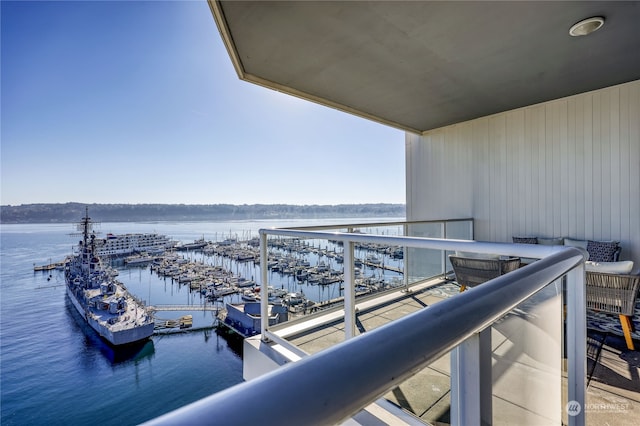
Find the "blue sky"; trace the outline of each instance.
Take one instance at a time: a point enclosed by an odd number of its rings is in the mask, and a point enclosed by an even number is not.
[[[1,1],[1,204],[78,202],[95,203],[276,204],[405,203],[404,132],[238,80],[205,1],[99,2],[15,2]]]

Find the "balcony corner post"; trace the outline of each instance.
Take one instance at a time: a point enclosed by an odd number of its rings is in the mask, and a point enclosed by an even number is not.
[[[586,424],[585,408],[586,396],[587,361],[586,344],[587,339],[586,328],[586,295],[584,262],[567,274],[567,307],[566,328],[567,350],[568,402],[566,407],[569,426],[577,426]]]
[[[261,339],[264,341],[268,341],[267,332],[269,324],[268,305],[268,284],[267,280],[268,262],[267,235],[266,233],[260,232],[260,264],[261,280],[260,284],[261,290],[261,297],[260,301],[261,307]]]
[[[451,426],[484,425],[492,425],[492,385],[491,332],[490,327],[470,337],[451,351]]]
[[[349,339],[355,336],[355,295],[354,272],[354,245],[353,241],[344,241],[344,257],[343,261],[344,267],[344,310],[345,332],[345,339]]]

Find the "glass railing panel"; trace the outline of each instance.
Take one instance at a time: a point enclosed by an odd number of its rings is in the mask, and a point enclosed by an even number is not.
[[[449,221],[445,222],[444,238],[449,239],[470,240],[474,240],[473,229],[473,221],[469,220],[462,220],[458,221]],[[449,260],[449,255],[456,253],[453,251],[445,251],[445,272],[452,271],[451,264]]]
[[[555,423],[562,411],[563,403],[561,393],[562,332],[558,324],[562,322],[562,301],[560,291],[556,284],[551,284],[528,300],[517,307],[491,327],[492,370],[493,384],[492,408],[494,424],[526,424]],[[450,356],[447,354],[423,369],[383,397],[429,424],[450,423],[451,385],[450,381],[451,373]],[[382,317],[393,318],[396,310],[407,314],[420,307],[430,306],[439,301],[459,294],[456,285],[449,283],[442,283],[418,293],[407,295],[404,300],[358,313],[359,332],[369,331],[383,324],[378,322]],[[325,349],[343,341],[343,321],[337,321],[313,332],[290,339],[291,342],[312,353]]]
[[[473,240],[473,220],[459,220],[457,221],[445,221],[445,234],[444,238],[451,239]]]
[[[490,327],[491,343],[491,365],[489,375],[492,379],[491,388],[491,425],[517,425],[562,424],[563,407],[566,403],[562,395],[562,353],[563,339],[561,326],[563,307],[560,287],[554,282],[518,306]],[[429,424],[451,423],[451,352],[421,370],[383,397]],[[448,297],[456,296],[455,289],[441,285],[428,290],[428,294]]]
[[[406,265],[407,280],[409,285],[444,273],[444,261],[445,257],[441,250],[413,248],[407,248],[405,263]],[[411,223],[407,224],[407,236],[413,237],[430,238],[444,238],[444,222],[430,222],[426,223]]]
[[[557,282],[548,286],[521,304],[501,320],[492,325],[493,425],[522,424],[562,424],[562,351],[563,343],[562,326],[563,320],[562,315],[563,309],[561,285]]]

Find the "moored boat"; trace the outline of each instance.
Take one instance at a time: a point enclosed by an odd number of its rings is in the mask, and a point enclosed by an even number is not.
[[[80,225],[83,238],[79,243],[77,249],[70,258],[65,268],[66,292],[71,302],[78,312],[93,329],[110,344],[115,346],[127,344],[146,339],[153,334],[154,320],[147,312],[143,304],[126,290],[123,284],[114,279],[118,272],[103,264],[96,251],[96,238],[94,233],[90,234],[91,222],[87,212]]]
[[[200,238],[202,239],[196,240],[192,243],[179,243],[175,245],[175,249],[179,251],[196,250],[204,248],[207,244],[207,243],[204,238]]]
[[[257,294],[252,290],[251,289],[247,289],[242,292],[241,299],[245,301],[252,302],[254,302],[258,300]]]
[[[151,263],[156,259],[154,257],[146,253],[139,253],[141,254],[136,254],[129,256],[124,259],[124,263],[129,266],[138,265],[145,265]]]

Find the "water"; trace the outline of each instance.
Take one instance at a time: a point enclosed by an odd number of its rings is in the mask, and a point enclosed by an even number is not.
[[[73,230],[71,224],[38,224],[12,225],[2,224],[0,236],[0,316],[1,425],[75,424],[130,425],[137,424],[229,387],[242,381],[241,344],[217,335],[214,330],[155,336],[145,343],[124,351],[113,349],[101,340],[81,319],[66,298],[63,275],[61,271],[33,272],[33,266],[59,261],[69,254],[77,238],[69,235]],[[259,228],[308,225],[308,220],[246,221],[207,223],[104,223],[97,229],[103,233],[161,233],[181,241],[190,242],[203,237],[208,240],[219,240],[231,234],[243,238],[256,235]],[[193,304],[203,303],[198,294],[151,273],[148,268],[120,268],[120,279],[134,294],[148,303]],[[339,290],[314,286],[314,293],[308,296],[317,300],[336,295]],[[212,324],[211,312],[187,312],[194,316],[194,326]],[[174,318],[184,313],[162,312],[156,316]],[[377,220],[343,219],[340,223],[368,222]],[[283,287],[292,283],[272,277],[273,281]],[[313,222],[318,225],[339,222],[335,219]]]

